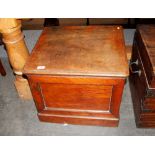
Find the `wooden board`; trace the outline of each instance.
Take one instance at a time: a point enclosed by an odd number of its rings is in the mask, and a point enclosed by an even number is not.
[[[124,77],[128,76],[128,64],[126,54],[122,27],[116,26],[66,26],[62,27],[58,27],[44,28],[44,30],[30,57],[27,62],[24,69],[24,73],[29,74],[41,74],[62,75],[70,75],[103,76],[107,76]]]
[[[33,99],[29,85],[27,80],[20,77],[21,76],[16,76],[16,79],[14,83],[19,96],[21,99],[28,100]]]

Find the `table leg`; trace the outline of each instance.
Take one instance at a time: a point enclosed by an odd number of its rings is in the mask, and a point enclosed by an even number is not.
[[[15,86],[20,97],[24,99],[31,99],[32,97],[29,86],[27,81],[28,80],[23,77],[22,72],[24,66],[28,57],[29,57],[29,53],[25,43],[24,40],[24,36],[21,30],[21,22],[20,20],[12,19],[0,19],[0,30],[2,34],[3,39],[3,43],[4,41],[6,47],[9,60],[14,72],[16,77],[15,82]]]

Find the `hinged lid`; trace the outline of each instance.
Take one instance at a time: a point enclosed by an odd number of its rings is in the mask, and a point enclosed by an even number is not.
[[[150,86],[155,87],[155,56],[155,25],[140,25],[137,27],[136,36],[136,40],[141,57],[143,62],[147,78],[148,78],[148,83],[149,81]]]
[[[35,46],[35,47],[24,68],[24,74],[39,74],[62,75],[78,75],[84,76],[82,75],[89,76],[109,76],[124,77],[128,76],[128,65],[125,50],[124,40],[122,28],[118,26],[64,26],[64,27],[61,26],[57,27],[49,27],[44,29],[38,41]]]

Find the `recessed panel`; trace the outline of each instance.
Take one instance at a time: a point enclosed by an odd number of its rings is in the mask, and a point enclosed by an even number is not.
[[[57,84],[45,83],[41,83],[40,85],[43,96],[45,107],[50,108],[61,108],[72,109],[91,110],[109,110],[111,100],[112,92],[112,86],[94,85],[88,85],[64,84]]]

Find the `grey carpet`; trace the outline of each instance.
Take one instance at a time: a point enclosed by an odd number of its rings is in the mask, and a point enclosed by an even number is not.
[[[3,63],[7,72],[7,76],[5,77],[0,76],[0,135],[39,135],[78,135],[106,135],[104,136],[113,135],[126,135],[130,136],[137,135],[155,135],[155,129],[142,129],[136,128],[135,122],[130,91],[128,82],[127,80],[123,94],[121,107],[120,112],[120,120],[119,127],[117,128],[91,126],[69,125],[65,126],[62,124],[47,123],[39,122],[38,118],[37,118],[35,106],[33,100],[29,101],[24,101],[19,98],[13,84],[14,78],[13,74],[6,57],[5,52],[1,46],[0,50],[2,58]],[[26,42],[30,50],[32,49],[41,31],[25,31],[26,38]],[[132,44],[133,38],[134,30],[125,30],[124,35],[125,33],[125,38],[126,44]]]

